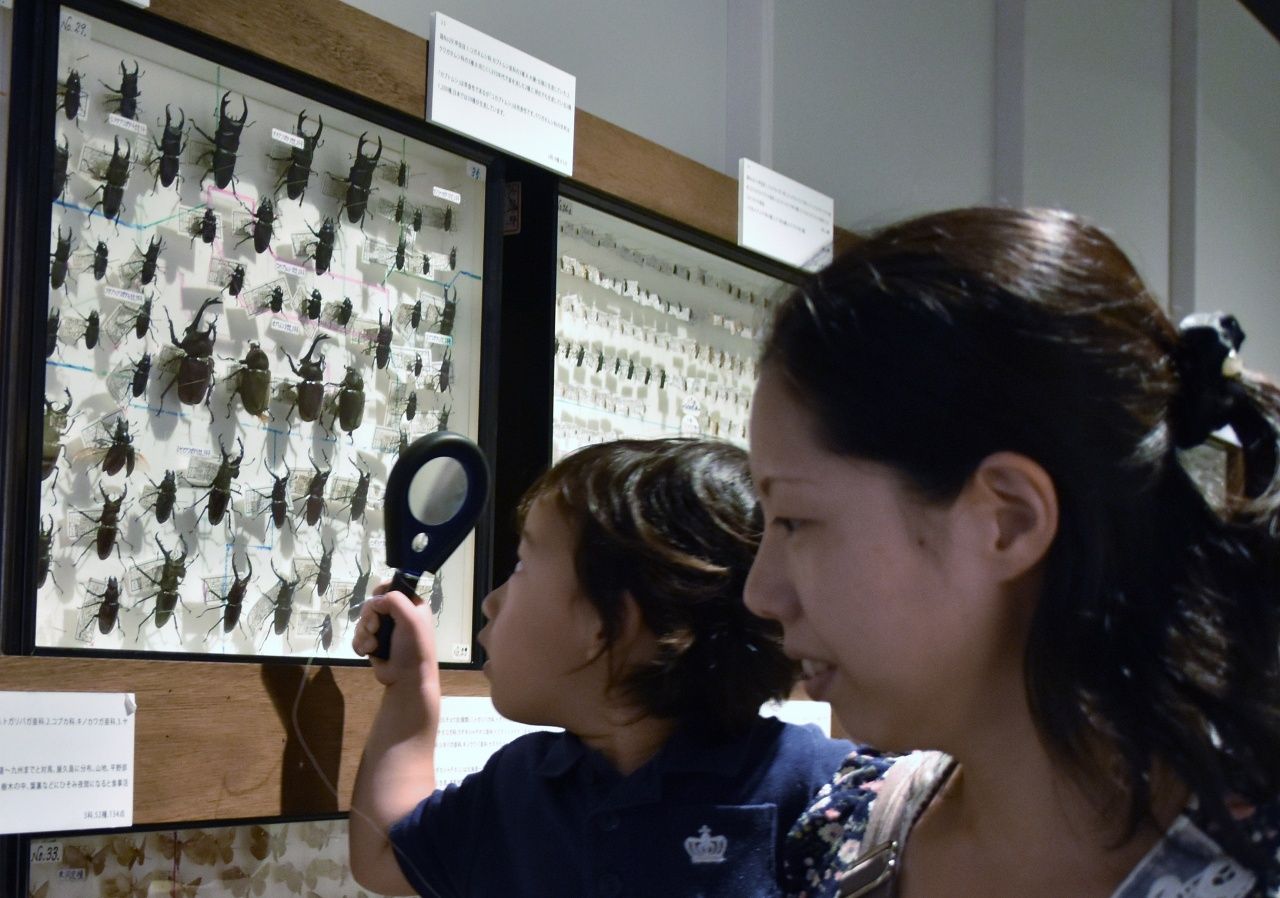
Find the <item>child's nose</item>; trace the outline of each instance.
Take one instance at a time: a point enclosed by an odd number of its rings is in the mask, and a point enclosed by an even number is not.
[[[499,610],[501,603],[501,597],[506,585],[504,582],[502,585],[496,588],[486,595],[481,604],[481,611],[484,616],[491,620],[495,618]]]

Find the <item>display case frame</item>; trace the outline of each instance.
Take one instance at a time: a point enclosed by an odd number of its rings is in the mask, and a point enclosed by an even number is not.
[[[235,46],[152,15],[97,0],[72,0],[64,4],[20,4],[14,59],[15,83],[9,162],[10,191],[6,204],[7,221],[28,224],[6,232],[4,284],[5,389],[0,397],[0,422],[5,428],[0,496],[3,500],[0,555],[0,580],[7,592],[0,611],[0,640],[6,654],[239,661],[309,661],[312,657],[254,653],[208,654],[203,652],[81,648],[37,644],[33,601],[39,554],[41,481],[33,476],[42,446],[44,415],[44,357],[30,349],[43,343],[48,309],[39,297],[49,294],[50,254],[43,238],[53,223],[52,207],[42,200],[52,194],[53,141],[23,136],[53,134],[56,112],[51,101],[59,85],[57,39],[61,9],[89,15],[311,101],[341,110],[372,125],[474,161],[485,168],[479,331],[478,394],[475,438],[492,458],[495,436],[492,396],[497,377],[502,240],[496,229],[501,207],[505,158],[493,150],[280,65]],[[468,662],[453,664],[445,653],[444,666],[473,669],[480,664],[475,636],[483,622],[477,608],[489,585],[492,504],[477,529],[471,590]],[[357,658],[320,658],[325,664],[361,664]],[[36,297],[35,302],[19,302],[18,297]]]

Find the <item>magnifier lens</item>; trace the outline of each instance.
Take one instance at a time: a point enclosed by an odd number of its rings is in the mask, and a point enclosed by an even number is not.
[[[425,525],[438,526],[452,520],[463,506],[467,495],[468,483],[464,467],[455,458],[437,457],[424,464],[412,478],[408,493],[408,506],[415,518]],[[414,544],[415,551],[423,550]]]

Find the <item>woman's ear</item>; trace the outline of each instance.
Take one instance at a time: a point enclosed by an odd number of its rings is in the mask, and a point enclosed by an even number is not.
[[[977,517],[977,529],[975,534],[980,541],[980,548],[994,565],[997,576],[1006,581],[1016,579],[1039,565],[1047,554],[1058,531],[1058,497],[1052,478],[1037,462],[1022,454],[1011,452],[997,452],[984,459],[973,473],[965,489],[968,511]]]

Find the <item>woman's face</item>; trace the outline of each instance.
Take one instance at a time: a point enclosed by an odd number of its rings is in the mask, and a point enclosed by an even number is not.
[[[932,506],[915,497],[890,467],[828,452],[818,441],[815,421],[776,368],[766,365],[756,389],[751,418],[751,468],[765,515],[765,534],[746,586],[746,603],[755,613],[781,622],[787,654],[804,662],[807,691],[816,699],[829,701],[851,736],[886,750],[945,747],[992,711],[992,702],[1021,699],[1021,654],[976,541],[974,513],[964,495],[950,503]]]

